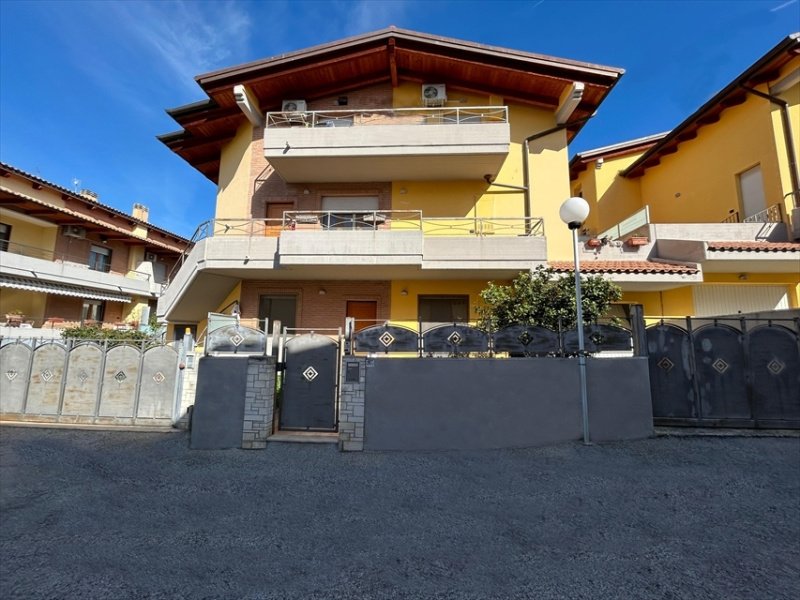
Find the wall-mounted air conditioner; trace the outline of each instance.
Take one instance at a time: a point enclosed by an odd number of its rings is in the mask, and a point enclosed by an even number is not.
[[[293,113],[301,113],[307,111],[307,105],[305,100],[297,99],[294,100],[288,99],[282,101],[282,112]]]
[[[421,89],[422,93],[422,102],[424,106],[443,106],[447,99],[446,94],[446,88],[445,84],[423,84]]]
[[[158,259],[156,253],[150,252],[146,252],[145,255],[144,260],[147,262],[151,262],[155,263]]]
[[[65,225],[62,232],[64,236],[69,237],[80,239],[85,239],[87,234],[86,228],[80,226],[72,225]]]

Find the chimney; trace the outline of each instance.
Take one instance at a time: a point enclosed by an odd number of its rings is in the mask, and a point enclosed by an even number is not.
[[[149,214],[149,208],[141,203],[134,203],[133,205],[132,216],[137,219],[144,222],[148,222]]]
[[[94,202],[98,202],[100,196],[95,192],[89,189],[82,189],[79,193],[79,195],[89,200]]]

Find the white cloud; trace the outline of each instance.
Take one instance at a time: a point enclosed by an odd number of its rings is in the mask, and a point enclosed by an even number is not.
[[[776,12],[797,3],[798,0],[788,0],[788,1],[770,9],[769,8],[770,12]]]
[[[157,2],[115,3],[113,7],[120,25],[141,46],[157,58],[156,68],[160,68],[171,81],[175,79],[196,91],[193,79],[197,75],[235,62],[246,53],[250,36],[251,21],[241,7],[233,2],[209,3],[176,1],[178,2]]]

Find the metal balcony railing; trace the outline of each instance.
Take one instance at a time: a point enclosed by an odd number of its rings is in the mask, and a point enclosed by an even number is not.
[[[783,221],[783,212],[781,203],[777,203],[761,211],[743,219],[743,223],[778,223]]]
[[[89,264],[89,258],[88,254],[82,255],[59,253],[49,249],[21,244],[9,241],[3,241],[0,245],[0,251],[61,264],[74,267],[88,269],[100,272],[111,273],[111,264],[96,263],[94,267]],[[128,271],[124,272],[114,273],[123,276],[143,281],[150,281],[151,277],[149,273],[137,271]]]
[[[294,112],[268,112],[266,116],[266,128],[273,128],[299,126],[303,127],[318,128],[387,125],[433,125],[450,124],[454,125],[469,124],[508,123],[508,108],[504,106],[476,106],[477,107],[380,109],[358,110],[337,110]]]
[[[260,237],[265,236],[280,236],[282,231],[319,230],[340,232],[377,230],[389,232],[410,231],[420,231],[424,236],[439,237],[493,237],[544,236],[544,223],[541,217],[424,217],[420,211],[375,210],[375,211],[285,211],[282,218],[264,219],[215,219],[207,221],[198,226],[186,248],[168,276],[167,281],[172,281],[196,243],[207,238],[226,235]]]
[[[781,203],[777,203],[770,206],[764,210],[750,216],[741,219],[739,211],[731,209],[728,216],[720,222],[725,223],[779,223],[783,221],[783,207]]]

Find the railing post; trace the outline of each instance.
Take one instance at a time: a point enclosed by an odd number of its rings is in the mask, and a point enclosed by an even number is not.
[[[643,315],[643,306],[639,304],[633,304],[630,306],[631,316],[630,315],[631,324],[634,356],[648,356],[649,352],[647,344],[646,331],[646,326]]]

